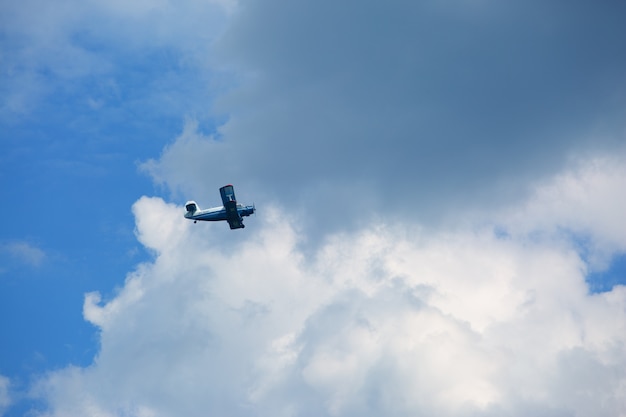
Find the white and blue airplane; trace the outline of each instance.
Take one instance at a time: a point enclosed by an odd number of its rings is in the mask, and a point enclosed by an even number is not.
[[[235,229],[244,228],[243,219],[244,216],[249,216],[255,212],[255,205],[247,206],[237,203],[234,192],[234,187],[230,184],[220,188],[220,192],[223,203],[223,206],[205,209],[201,210],[195,201],[188,201],[185,205],[186,212],[183,217],[193,220],[195,224],[198,220],[203,221],[227,221],[231,229]]]

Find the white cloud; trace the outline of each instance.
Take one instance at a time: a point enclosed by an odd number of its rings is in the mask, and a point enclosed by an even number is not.
[[[554,180],[530,199],[527,207],[503,225],[513,229],[527,223],[536,233],[500,233],[490,225],[429,233],[410,223],[373,225],[356,232],[333,235],[312,254],[299,250],[300,235],[283,207],[265,207],[242,233],[232,232],[222,224],[195,224],[182,219],[182,207],[144,196],[134,206],[139,241],[155,253],[154,261],[138,266],[115,297],[103,302],[97,294],[86,295],[84,317],[100,328],[101,349],[92,366],[51,372],[34,390],[50,405],[46,416],[203,416],[207,415],[306,416],[366,416],[370,415],[483,416],[622,416],[626,415],[626,288],[620,285],[605,293],[590,294],[584,281],[587,265],[568,236],[558,232],[559,220],[577,218],[577,206],[554,203],[575,193],[582,207],[606,204],[594,190],[613,195],[623,189],[615,174],[623,171],[624,160],[598,160]],[[619,227],[619,219],[590,216],[577,226],[599,241],[613,236],[605,221]]]
[[[3,245],[2,250],[10,254],[14,258],[19,260],[24,263],[34,266],[40,266],[42,262],[46,259],[46,253],[38,247],[30,243],[21,241],[14,242],[11,242]]]
[[[0,116],[9,123],[31,116],[34,110],[48,103],[53,94],[70,102],[74,99],[85,106],[79,110],[100,109],[107,104],[113,107],[142,103],[144,113],[147,106],[154,106],[164,112],[176,110],[176,117],[182,117],[181,113],[198,111],[196,99],[206,105],[208,93],[192,100],[191,96],[198,91],[206,92],[209,88],[199,89],[197,84],[207,82],[207,73],[199,74],[198,70],[207,71],[206,50],[223,29],[227,15],[236,9],[236,0],[193,0],[174,2],[166,0],[151,0],[128,2],[95,0],[91,1],[64,0],[53,3],[37,0],[26,0],[4,4],[0,23],[4,29],[2,63],[3,77],[0,86],[3,97],[0,103]],[[142,71],[143,83],[134,83],[132,92],[123,88],[125,101],[120,100],[118,83],[125,84],[134,71]],[[160,66],[160,72],[148,70],[156,65]],[[194,81],[193,87],[189,87],[190,80]]]
[[[579,161],[576,169],[572,169],[541,185],[530,201],[509,215],[507,221],[513,233],[533,234],[538,232],[569,233],[577,237],[589,252],[590,267],[596,270],[608,267],[608,263],[615,252],[626,252],[626,223],[620,220],[626,211],[626,194],[616,190],[626,189],[626,154],[623,149],[615,149],[613,155],[592,158],[587,161]]]
[[[9,391],[10,385],[10,379],[0,374],[0,416],[4,415],[5,410],[10,406],[12,402]]]

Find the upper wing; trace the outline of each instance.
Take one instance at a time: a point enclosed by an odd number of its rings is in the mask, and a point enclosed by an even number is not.
[[[244,227],[242,220],[237,208],[237,203],[234,191],[234,187],[231,185],[227,185],[220,188],[220,192],[226,213],[226,219],[228,222],[231,229],[236,229]]]
[[[220,192],[222,200],[224,207],[226,207],[227,203],[232,202],[236,203],[236,199],[234,191],[234,187],[231,185],[227,185],[220,188]]]

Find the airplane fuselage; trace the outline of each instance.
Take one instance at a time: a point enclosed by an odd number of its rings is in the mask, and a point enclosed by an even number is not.
[[[187,211],[184,215],[186,219],[205,221],[223,221],[228,220],[228,216],[226,208],[222,206],[204,209],[194,210],[189,207],[193,205],[197,206],[195,202],[191,201],[186,204]],[[241,204],[237,204],[236,209],[240,217],[249,216],[254,213],[255,208],[252,206],[245,206]]]

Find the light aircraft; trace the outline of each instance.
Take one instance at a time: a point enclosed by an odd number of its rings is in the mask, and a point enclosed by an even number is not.
[[[249,216],[255,212],[255,206],[246,206],[237,203],[234,192],[234,187],[230,184],[220,188],[220,192],[223,203],[223,206],[205,209],[201,210],[195,201],[188,201],[185,205],[186,212],[183,217],[193,220],[195,224],[198,220],[203,221],[227,221],[231,229],[245,228],[242,217]]]

